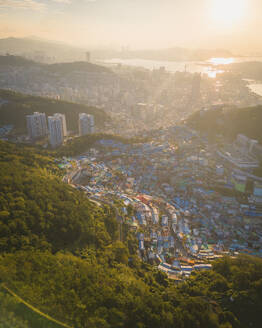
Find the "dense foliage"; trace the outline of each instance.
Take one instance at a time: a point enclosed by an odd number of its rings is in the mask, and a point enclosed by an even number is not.
[[[32,61],[20,56],[8,55],[4,55],[6,56],[0,56],[0,66],[6,67],[9,66],[17,66],[17,67],[21,66],[26,67],[30,67],[38,65],[42,65],[43,64],[38,64],[33,61]]]
[[[18,252],[14,254],[7,255],[0,260],[1,277],[9,286],[44,312],[75,327],[162,327],[191,328],[234,327],[238,328],[255,327],[259,328],[261,323],[262,315],[260,311],[262,303],[262,260],[246,257],[241,257],[235,260],[223,259],[216,263],[213,271],[194,274],[184,283],[178,286],[167,280],[164,274],[156,271],[138,261],[128,266],[121,262],[126,249],[118,242],[100,252],[89,249],[84,257],[80,258],[72,255],[59,253],[55,255],[45,252]],[[24,320],[24,316],[20,314],[19,319]],[[13,308],[15,314],[20,312]]]
[[[0,252],[8,252],[30,247],[53,250],[64,249],[78,246],[82,244],[92,243],[96,245],[108,244],[109,236],[106,231],[104,223],[104,213],[97,207],[86,199],[83,194],[75,190],[71,186],[61,183],[60,173],[54,164],[54,159],[50,157],[44,156],[32,149],[23,147],[22,149],[14,145],[0,142]]]
[[[25,328],[29,327],[46,328],[46,327],[51,328],[61,328],[61,325],[52,322],[44,317],[39,315],[40,314],[35,313],[29,309],[22,303],[8,293],[2,288],[0,292],[0,328]]]
[[[46,65],[46,69],[51,72],[53,73],[60,74],[68,74],[72,75],[72,72],[76,72],[75,71],[83,73],[83,72],[88,73],[112,73],[108,68],[87,62],[72,62],[70,63],[58,63],[54,64]]]
[[[0,328],[57,328],[59,325],[36,313],[2,288],[6,286],[30,304],[51,317],[73,327],[82,328],[154,327],[159,328],[235,328],[260,327],[262,319],[261,307],[262,303],[262,260],[250,257],[225,258],[216,262],[212,271],[192,274],[190,278],[178,286],[163,273],[142,262],[137,255],[137,241],[126,225],[123,228],[124,241],[119,242],[119,228],[113,209],[109,206],[99,207],[89,201],[79,192],[61,181],[62,172],[56,168],[54,158],[34,149],[2,142],[0,144],[0,284]],[[120,209],[122,204],[116,201],[116,206]]]
[[[234,139],[240,133],[245,135],[251,138],[258,140],[262,143],[261,131],[262,113],[262,109],[261,105],[256,107],[242,108],[233,108],[229,110],[216,109],[212,109],[205,111],[202,110],[194,113],[188,118],[187,123],[188,125],[202,133],[207,134],[210,138],[215,137],[218,133],[230,139]]]
[[[109,118],[103,110],[79,104],[45,98],[22,94],[6,90],[0,90],[0,100],[7,101],[0,106],[0,119],[1,125],[10,124],[14,125],[17,130],[24,133],[26,132],[26,115],[30,115],[34,112],[44,112],[47,116],[56,113],[61,113],[66,115],[68,130],[78,131],[78,115],[83,112],[94,115],[96,125],[102,127]]]

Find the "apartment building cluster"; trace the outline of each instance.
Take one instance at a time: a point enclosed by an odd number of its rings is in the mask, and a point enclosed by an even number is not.
[[[63,144],[64,138],[66,138],[68,134],[67,129],[66,119],[65,115],[60,113],[56,113],[46,119],[46,113],[33,112],[35,113],[26,116],[28,135],[31,140],[34,140],[45,137],[49,136],[49,142],[52,148],[56,148]],[[84,113],[79,113],[79,135],[81,136],[94,133],[95,129],[95,125],[94,116]]]

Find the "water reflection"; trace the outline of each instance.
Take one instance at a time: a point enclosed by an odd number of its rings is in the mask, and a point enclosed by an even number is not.
[[[262,96],[262,84],[256,83],[258,84],[252,83],[248,85],[249,89],[256,94],[260,96]]]
[[[227,65],[232,64],[236,61],[235,60],[234,58],[229,58],[217,57],[213,57],[215,58],[211,58],[208,62],[212,64],[213,65]]]
[[[165,61],[149,60],[136,58],[124,59],[116,58],[104,60],[103,62],[109,64],[114,65],[121,64],[129,66],[143,67],[151,70],[158,69],[161,67],[165,67],[166,70],[170,72],[182,72],[186,71],[192,73],[197,73],[207,74],[208,77],[212,78],[216,78],[218,74],[224,73],[223,66],[229,65],[234,63],[238,63],[251,61],[255,61],[262,62],[262,57],[225,57],[213,57],[208,60],[196,62],[197,61]]]
[[[208,75],[209,78],[216,78],[218,74],[224,73],[224,71],[223,70],[215,69],[214,68],[209,66],[209,68],[208,66],[204,72],[204,73]]]

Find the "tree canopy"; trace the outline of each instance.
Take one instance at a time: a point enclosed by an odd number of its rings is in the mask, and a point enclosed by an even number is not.
[[[258,140],[262,143],[261,131],[262,111],[262,106],[255,106],[257,107],[239,108],[232,108],[227,110],[217,109],[212,109],[204,111],[198,111],[194,113],[188,118],[187,123],[189,126],[212,138],[217,135],[220,134],[232,140],[239,134],[244,134],[250,138]]]

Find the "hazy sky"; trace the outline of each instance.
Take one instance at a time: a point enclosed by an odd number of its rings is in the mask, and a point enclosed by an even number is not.
[[[32,35],[55,40],[65,41],[71,44],[85,46],[129,46],[133,49],[162,48],[177,46],[182,46],[194,48],[199,47],[211,48],[216,47],[222,47],[234,50],[262,50],[262,0],[0,0],[0,37],[15,36],[28,36]]]

